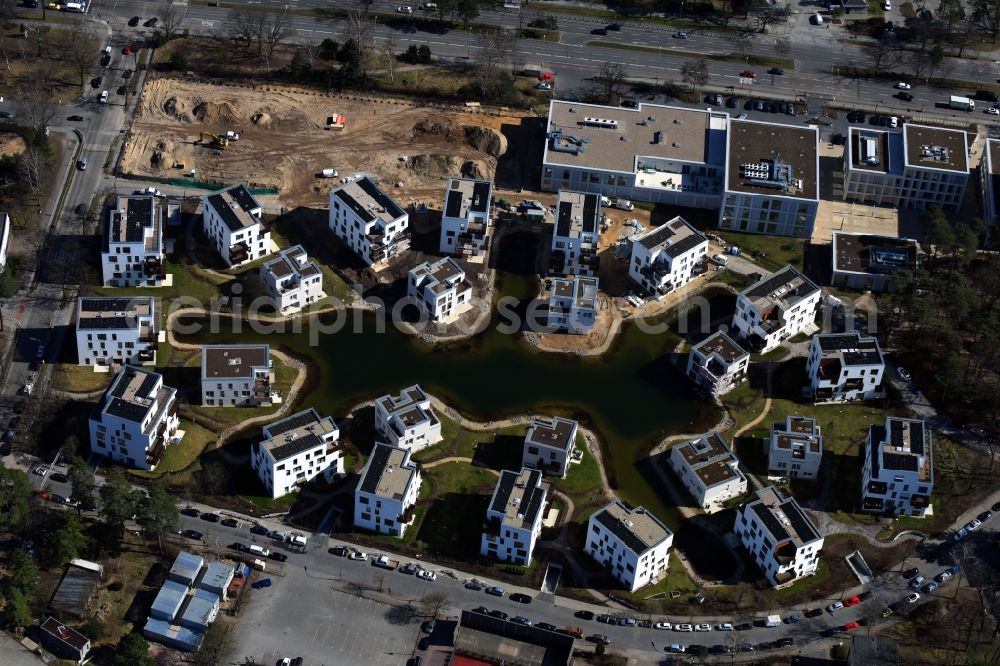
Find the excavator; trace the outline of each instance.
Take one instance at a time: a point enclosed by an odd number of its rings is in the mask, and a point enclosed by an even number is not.
[[[223,137],[207,132],[200,132],[200,140],[202,144],[206,144],[215,147],[224,148],[228,147],[229,140]]]

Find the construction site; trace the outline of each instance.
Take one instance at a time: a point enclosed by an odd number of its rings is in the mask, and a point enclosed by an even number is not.
[[[276,188],[281,206],[326,206],[328,193],[346,177],[364,173],[375,177],[402,205],[423,203],[438,208],[447,176],[456,175],[493,179],[500,161],[518,158],[507,154],[508,138],[517,137],[530,113],[488,111],[477,106],[425,106],[413,101],[345,96],[286,86],[217,85],[188,79],[152,78],[145,84],[121,159],[121,175],[139,178],[183,178],[206,183],[247,182],[258,188]],[[526,172],[513,164],[504,171],[516,174]]]

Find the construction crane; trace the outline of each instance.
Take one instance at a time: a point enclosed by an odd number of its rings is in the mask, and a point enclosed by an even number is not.
[[[200,140],[203,144],[207,142],[211,145],[223,148],[228,148],[229,140],[211,133],[205,132],[200,132]]]

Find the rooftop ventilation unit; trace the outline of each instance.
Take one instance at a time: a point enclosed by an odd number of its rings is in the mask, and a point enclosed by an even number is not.
[[[618,121],[611,119],[605,119],[593,117],[587,117],[579,124],[595,127],[609,129],[618,129]]]

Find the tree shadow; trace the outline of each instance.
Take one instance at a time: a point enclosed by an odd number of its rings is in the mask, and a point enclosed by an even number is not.
[[[483,521],[489,502],[489,497],[476,494],[448,493],[433,500],[427,511],[418,531],[417,539],[427,544],[427,554],[432,555],[441,555],[457,559],[467,559],[470,553],[481,540]]]
[[[541,159],[545,144],[545,118],[526,118],[521,119],[520,124],[504,123],[499,130],[507,141],[507,150],[498,157],[495,178],[496,187],[518,191],[525,188],[536,189],[541,181]]]
[[[524,436],[498,434],[490,441],[481,442],[476,445],[472,459],[472,465],[483,467],[499,471],[506,470],[520,470],[523,451]]]
[[[416,610],[409,604],[404,606],[391,606],[386,612],[383,617],[390,625],[401,626],[414,622],[417,618]]]
[[[740,465],[755,475],[766,476],[768,471],[767,458],[764,449],[767,440],[749,436],[743,436],[733,439],[733,445],[734,451],[739,459]],[[762,428],[770,425],[762,423]]]

